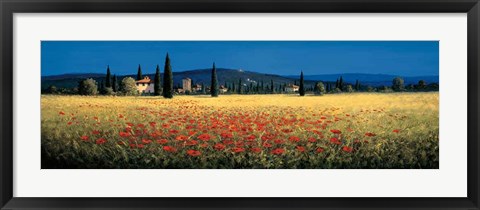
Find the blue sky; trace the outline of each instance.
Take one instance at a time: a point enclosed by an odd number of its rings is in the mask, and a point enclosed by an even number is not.
[[[159,64],[163,73],[163,68],[166,52],[170,54],[173,71],[181,71],[197,69],[210,68],[215,61],[217,68],[228,68],[282,75],[297,75],[302,69],[306,75],[348,73],[360,73],[389,74],[407,76],[439,75],[439,43],[435,41],[41,41],[41,71],[42,76],[72,73],[105,73],[108,64],[113,74],[121,75],[128,74],[136,74],[138,65],[142,66],[143,74],[154,73],[156,65]]]

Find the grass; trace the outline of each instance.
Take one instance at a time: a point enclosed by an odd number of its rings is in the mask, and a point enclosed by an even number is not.
[[[229,169],[234,168],[284,168],[288,169],[301,168],[375,168],[379,169],[428,168],[439,168],[439,94],[435,93],[363,93],[300,97],[293,95],[222,95],[217,98],[202,96],[177,96],[172,99],[165,99],[157,97],[130,97],[42,96],[42,168],[178,168],[182,169],[201,168]]]

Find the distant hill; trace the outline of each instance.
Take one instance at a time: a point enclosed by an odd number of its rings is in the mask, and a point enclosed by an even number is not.
[[[385,85],[389,86],[392,84],[392,80],[397,77],[400,77],[404,79],[405,85],[412,84],[417,84],[419,80],[426,80],[427,84],[432,83],[439,83],[439,76],[432,76],[434,75],[426,76],[413,76],[413,77],[393,75],[381,74],[374,74],[352,73],[346,73],[344,74],[336,74],[314,75],[306,75],[303,77],[307,80],[318,81],[335,81],[342,76],[343,80],[348,83],[355,83],[357,79],[359,80],[362,85],[381,86]],[[291,78],[299,78],[299,75],[288,75],[284,77]]]
[[[237,85],[240,78],[242,81],[243,85],[250,85],[250,83],[256,84],[263,81],[265,86],[270,85],[272,79],[275,85],[294,83],[299,81],[299,75],[279,76],[281,75],[267,74],[236,69],[217,68],[217,76],[220,86],[226,83],[229,85],[233,82]],[[334,82],[342,75],[344,82],[353,84],[358,79],[362,85],[381,86],[385,85],[390,86],[397,75],[348,73],[346,74],[307,75],[305,75],[305,84],[307,87],[313,85],[316,81],[330,82]],[[72,88],[77,86],[80,80],[88,78],[92,78],[99,82],[105,79],[105,74],[91,73],[84,73],[80,74],[67,74],[48,76],[42,76],[41,80],[42,86],[43,90],[52,84],[58,88]],[[194,84],[202,84],[209,85],[211,77],[211,69],[199,69],[195,70],[191,70],[178,72],[173,72],[174,80],[174,85],[181,86],[183,78],[189,77]],[[406,85],[411,84],[417,84],[419,80],[424,80],[428,83],[438,83],[440,77],[436,76],[427,76],[405,77],[399,76],[404,79]],[[119,81],[125,77],[131,77],[136,78],[136,74],[126,75],[118,76]],[[148,76],[153,79],[154,75],[152,74],[146,74],[143,76]]]
[[[277,75],[260,73],[235,69],[217,68],[217,77],[220,85],[224,85],[225,81],[230,85],[233,81],[237,86],[240,78],[242,81],[243,85],[250,85],[251,82],[254,85],[263,81],[265,86],[270,85],[272,79],[275,85],[282,84],[295,83],[295,79]],[[49,76],[42,76],[41,82],[42,84],[42,89],[44,89],[51,85],[53,85],[59,88],[72,88],[77,86],[80,80],[88,78],[92,78],[99,82],[105,79],[105,74],[99,74],[89,73],[83,74],[68,74]],[[195,70],[191,70],[178,72],[173,72],[174,80],[174,85],[182,86],[182,79],[187,77],[191,79],[194,84],[199,84],[203,83],[206,85],[210,85],[211,75],[211,69],[199,69]],[[136,78],[136,74],[128,75],[117,76],[119,81],[125,77],[131,77]],[[305,85],[313,85],[314,81],[305,81]],[[155,74],[145,74],[142,76],[148,76],[153,79]]]

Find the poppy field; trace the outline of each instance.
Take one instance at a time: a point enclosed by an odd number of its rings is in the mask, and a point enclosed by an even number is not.
[[[177,96],[172,99],[153,97],[73,96],[41,95],[41,130],[42,168],[117,169],[341,169],[439,169],[439,92],[423,93],[392,93],[384,94],[374,93],[330,94],[322,96],[309,95],[302,97],[295,95],[222,95],[217,98],[205,96]]]

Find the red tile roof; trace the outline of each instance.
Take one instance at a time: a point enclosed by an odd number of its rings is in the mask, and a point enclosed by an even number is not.
[[[152,83],[151,79],[148,77],[143,77],[145,78],[141,80],[137,80],[136,83]]]

